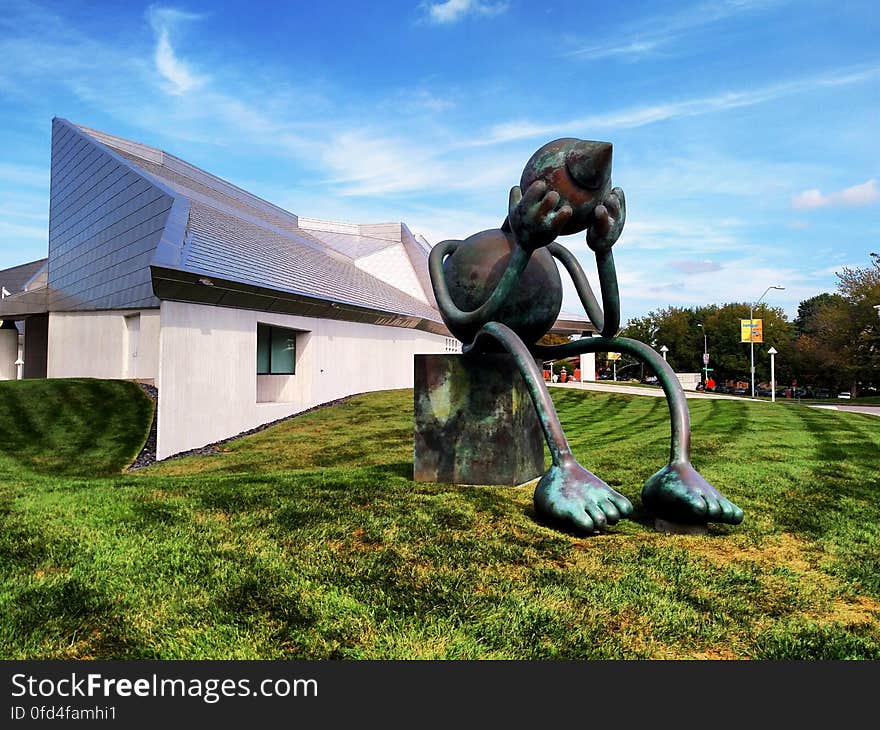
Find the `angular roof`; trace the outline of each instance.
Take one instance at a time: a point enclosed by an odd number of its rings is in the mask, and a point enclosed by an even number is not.
[[[11,319],[20,318],[28,314],[43,313],[49,310],[47,303],[49,290],[46,284],[48,258],[44,258],[0,271],[0,321],[4,318]]]
[[[427,274],[427,247],[402,240],[415,237],[401,223],[370,225],[348,224],[302,219],[166,152],[78,125],[78,130],[110,150],[159,187],[186,204],[186,218],[177,245],[158,246],[152,259],[154,291],[161,297],[163,291],[172,298],[182,298],[182,287],[163,286],[163,269],[211,278],[215,293],[220,280],[227,286],[241,284],[253,295],[255,289],[266,289],[319,302],[333,303],[390,315],[392,323],[446,332],[440,316],[433,304],[433,292],[423,289],[427,279],[417,273],[422,270]],[[369,259],[384,252],[384,259],[394,259],[397,266],[371,267]],[[258,308],[266,308],[264,297]]]
[[[161,150],[57,118],[53,120],[49,258],[6,270],[6,290],[19,294],[0,305],[0,311],[22,315],[53,311],[153,307],[168,299],[422,329],[448,335],[437,307],[426,264],[432,246],[402,223],[356,224],[300,217]],[[593,329],[584,316],[562,312],[553,331],[573,332]],[[38,273],[41,291],[17,293]]]
[[[38,260],[12,267],[4,270],[0,270],[0,287],[4,288],[8,293],[4,297],[16,294],[27,290],[29,284],[41,273],[47,262],[48,258],[43,258]]]

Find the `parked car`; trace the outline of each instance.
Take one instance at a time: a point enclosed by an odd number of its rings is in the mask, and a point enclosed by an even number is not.
[[[838,393],[837,398],[840,399],[851,399],[851,393],[848,391],[844,392],[842,392]]]
[[[820,399],[830,398],[830,390],[826,388],[816,388],[814,395],[815,398]]]
[[[714,387],[714,392],[719,393],[728,393],[732,390],[727,385],[721,384],[716,384],[715,389]]]
[[[772,396],[773,392],[770,388],[764,387],[756,387],[756,394],[759,396],[763,396],[768,397]]]

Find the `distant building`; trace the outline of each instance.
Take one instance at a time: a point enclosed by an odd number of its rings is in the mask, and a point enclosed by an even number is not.
[[[157,457],[165,458],[349,394],[413,385],[412,355],[461,351],[439,316],[427,271],[428,243],[402,223],[350,224],[300,217],[271,204],[168,153],[57,118],[53,119],[48,258],[0,271],[0,295],[0,378],[83,377],[130,379],[153,383],[159,389]],[[554,331],[573,333],[591,329],[583,316],[563,315]],[[22,326],[24,334],[21,374],[16,370]]]

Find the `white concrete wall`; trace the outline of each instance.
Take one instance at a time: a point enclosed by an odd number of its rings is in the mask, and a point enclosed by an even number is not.
[[[158,371],[159,310],[113,310],[92,312],[52,312],[49,317],[47,377],[88,377],[118,379],[129,378],[156,379]],[[128,330],[125,317],[140,314],[140,324],[136,362],[129,357]]]
[[[18,357],[19,351],[19,342],[18,331],[15,329],[0,329],[0,380],[14,380],[17,376],[17,369],[15,362]]]
[[[444,352],[446,338],[414,330],[166,301],[161,306],[159,384],[158,459],[226,438],[257,426],[349,394],[384,389],[413,387],[413,354]],[[258,322],[298,330],[296,373],[290,376],[256,376],[256,331]],[[273,397],[281,402],[261,402]]]
[[[596,380],[595,353],[588,353],[580,355],[580,360],[581,382],[591,382]]]
[[[684,390],[696,390],[696,386],[701,382],[701,373],[675,373],[680,382]]]

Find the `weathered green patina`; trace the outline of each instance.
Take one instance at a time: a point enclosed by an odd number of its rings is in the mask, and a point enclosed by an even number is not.
[[[566,138],[543,145],[526,164],[519,186],[511,190],[507,217],[500,229],[480,232],[463,241],[443,241],[430,252],[429,271],[441,314],[450,331],[464,343],[468,363],[499,349],[509,352],[527,387],[552,456],[552,465],[537,485],[534,502],[539,515],[566,528],[591,534],[632,513],[631,502],[581,466],[573,457],[534,357],[553,359],[589,352],[625,351],[645,363],[658,376],[670,408],[672,432],[670,462],[647,481],[642,490],[642,502],[659,518],[676,523],[703,524],[712,521],[739,524],[744,513],[711,486],[690,464],[690,422],[684,393],[673,371],[656,351],[644,343],[619,337],[620,302],[612,249],[622,231],[627,212],[622,188],[611,188],[611,144]],[[553,259],[560,261],[570,275],[587,314],[601,335],[548,348],[535,344],[551,327],[561,307],[561,280]],[[586,241],[596,258],[604,313],[577,259],[555,240],[558,235],[586,231]],[[490,448],[503,449],[510,445],[494,443]]]
[[[414,478],[418,481],[484,485],[518,485],[538,478],[544,471],[544,443],[540,423],[525,383],[510,355],[505,352],[472,356],[450,354],[420,355],[415,356],[414,413],[415,417]]]

